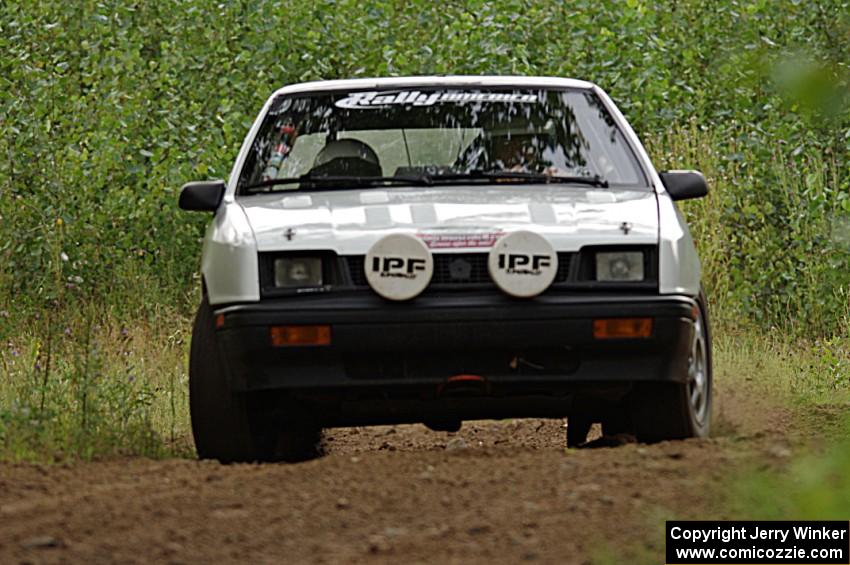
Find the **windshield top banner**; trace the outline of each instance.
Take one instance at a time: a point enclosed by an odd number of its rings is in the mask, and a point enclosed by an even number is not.
[[[423,106],[431,106],[441,103],[453,103],[458,104],[474,102],[515,103],[539,103],[538,95],[534,94],[487,92],[441,91],[423,93],[419,91],[413,90],[411,91],[374,91],[353,93],[346,97],[336,101],[335,106],[346,109],[363,109],[387,107],[392,105]]]

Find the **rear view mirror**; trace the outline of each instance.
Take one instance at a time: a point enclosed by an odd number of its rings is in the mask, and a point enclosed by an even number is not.
[[[191,211],[206,211],[215,212],[217,209],[223,197],[226,186],[224,180],[214,180],[210,181],[200,181],[187,183],[182,187],[179,198],[179,207],[184,210]]]
[[[708,195],[708,186],[704,177],[701,172],[690,170],[675,170],[658,173],[667,191],[674,201],[698,198]]]

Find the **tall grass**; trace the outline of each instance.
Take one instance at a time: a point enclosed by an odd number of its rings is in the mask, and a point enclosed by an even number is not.
[[[699,251],[703,269],[703,283],[710,297],[714,317],[725,327],[749,326],[766,331],[778,330],[793,336],[830,336],[846,334],[850,328],[850,242],[832,235],[850,214],[846,209],[847,195],[839,189],[841,168],[838,162],[815,151],[792,161],[777,147],[745,144],[745,132],[717,131],[691,123],[682,129],[674,129],[657,139],[650,138],[648,145],[658,168],[697,168],[705,174],[710,186],[709,197],[681,204]]]
[[[97,305],[89,303],[62,310],[47,309],[27,322],[10,315],[3,319],[5,339],[0,354],[3,375],[0,384],[0,459],[46,460],[124,454],[159,456],[185,452],[188,426],[186,355],[189,330],[187,319],[172,309],[163,309],[146,319],[120,318]]]

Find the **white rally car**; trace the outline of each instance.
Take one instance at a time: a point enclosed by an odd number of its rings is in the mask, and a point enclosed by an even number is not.
[[[303,459],[313,454],[324,427],[422,422],[434,430],[457,430],[465,419],[567,416],[567,446],[582,445],[593,422],[601,423],[604,434],[629,434],[641,441],[707,436],[711,410],[711,340],[696,248],[674,201],[706,195],[703,175],[693,171],[657,172],[631,127],[606,93],[589,82],[557,78],[470,76],[321,81],[283,87],[270,97],[247,135],[228,181],[193,182],[182,187],[181,208],[215,212],[205,237],[202,259],[203,296],[193,330],[190,365],[190,398],[193,433],[199,457],[227,461]]]

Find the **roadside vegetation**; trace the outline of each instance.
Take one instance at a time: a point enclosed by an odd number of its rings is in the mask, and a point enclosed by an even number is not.
[[[186,362],[191,318],[198,299],[198,260],[205,217],[179,213],[175,203],[182,182],[227,176],[245,132],[270,91],[283,84],[311,79],[439,73],[560,75],[596,81],[616,99],[660,167],[703,169],[713,190],[708,199],[683,205],[704,261],[704,280],[712,309],[719,386],[735,386],[731,374],[756,380],[767,391],[803,403],[847,402],[850,389],[850,55],[850,6],[843,0],[750,2],[610,1],[372,2],[163,1],[159,2],[10,2],[0,7],[0,460],[49,460],[131,454],[159,456],[189,453]],[[845,448],[832,463],[849,475]]]

